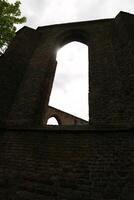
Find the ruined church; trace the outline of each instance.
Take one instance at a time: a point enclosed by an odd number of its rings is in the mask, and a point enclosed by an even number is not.
[[[134,200],[134,89],[134,15],[124,12],[120,12],[115,18],[81,22],[54,25],[39,27],[36,30],[28,27],[24,27],[16,33],[16,37],[12,41],[9,47],[6,51],[0,58],[0,200],[97,200]],[[72,41],[77,41],[87,45],[89,49],[89,87],[88,91],[89,97],[89,122],[48,105],[56,69],[57,65],[56,58],[56,54],[58,49]],[[55,117],[60,126],[47,126],[47,120],[51,117]]]

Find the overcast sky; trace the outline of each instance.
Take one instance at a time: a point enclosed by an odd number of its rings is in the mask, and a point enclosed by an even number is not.
[[[134,13],[134,0],[20,0],[21,2],[21,9],[22,15],[26,16],[27,17],[27,21],[26,25],[35,28],[39,26],[44,26],[49,24],[62,23],[74,21],[94,20],[95,19],[110,18],[115,17],[121,10],[127,12]],[[15,2],[14,0],[10,0],[10,2]]]
[[[27,20],[25,25],[33,28],[37,28],[38,26],[42,26],[62,23],[82,21],[101,19],[108,18],[112,18],[116,16],[121,10],[134,14],[134,0],[21,0],[21,11],[23,16],[26,16]],[[88,86],[87,70],[88,64],[87,51],[88,51],[86,46],[78,43],[74,44],[70,43],[58,52],[58,56],[57,58],[59,65],[57,65],[57,70],[54,83],[55,93],[53,89],[50,104],[51,105],[82,118],[88,120],[88,110],[87,106],[88,102],[87,98]],[[15,2],[14,0],[10,0],[9,2]],[[78,92],[80,96],[76,96]],[[21,28],[23,25],[18,27]],[[72,88],[72,91],[69,89]]]

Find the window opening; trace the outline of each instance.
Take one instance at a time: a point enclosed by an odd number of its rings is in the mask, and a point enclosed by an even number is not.
[[[47,121],[47,125],[59,125],[59,124],[56,118],[54,117],[50,117]]]
[[[57,53],[57,66],[54,80],[52,90],[50,97],[49,105],[76,116],[86,120],[89,120],[88,97],[88,46],[82,43],[78,42],[71,42],[61,48]]]

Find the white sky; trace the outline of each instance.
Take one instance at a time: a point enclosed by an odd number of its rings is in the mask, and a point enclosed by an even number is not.
[[[25,25],[33,28],[37,28],[39,26],[72,22],[109,18],[113,18],[121,11],[129,12],[130,13],[134,13],[134,0],[21,0],[21,12],[23,16],[26,16],[27,20],[25,24],[18,27],[19,28]],[[78,90],[79,92],[81,87],[87,83],[84,77],[82,81],[80,78],[86,76],[87,70],[87,59],[85,59],[86,54],[84,54],[86,47],[81,50],[80,48],[80,44],[76,44],[73,48],[70,44],[64,50],[61,56],[64,60],[60,61],[64,67],[63,71],[59,65],[57,70],[59,78],[58,82],[55,83],[57,90],[55,94],[53,94],[55,101],[51,100],[51,105],[70,113],[70,112],[77,116],[88,120],[87,107],[86,109],[87,103],[87,88],[83,89],[80,97],[84,96],[85,100],[75,96]],[[64,109],[63,105],[59,105],[59,100],[63,95],[65,93],[65,100],[61,99],[61,102],[65,102],[66,106]],[[74,92],[70,92],[69,88],[73,88],[75,92],[74,98],[72,97]],[[79,62],[74,56],[74,52],[76,52],[77,58],[80,58]],[[78,74],[74,73],[74,71],[77,67]],[[74,106],[78,107],[74,112],[73,110]],[[70,60],[75,62],[74,64],[70,63]],[[9,2],[16,2],[13,0],[9,0]],[[85,74],[83,74],[83,69],[85,69]],[[59,94],[59,92],[63,89],[62,93]],[[83,107],[79,106],[83,103]],[[65,61],[66,57],[69,59]],[[74,67],[69,68],[70,65]],[[70,70],[74,70],[71,73]],[[77,54],[80,52],[80,55]],[[84,62],[82,63],[83,58]],[[74,102],[74,105],[71,103]],[[83,93],[85,90],[85,94]]]
[[[50,105],[79,117],[88,120],[88,49],[87,45],[77,42],[71,42],[59,50],[57,54],[57,67],[51,96],[50,101]]]

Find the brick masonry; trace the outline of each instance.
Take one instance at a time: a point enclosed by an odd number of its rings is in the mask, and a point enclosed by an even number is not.
[[[44,122],[43,123],[45,127],[47,124],[47,120],[52,117],[54,117],[57,121],[60,126],[73,125],[77,126],[78,125],[88,125],[88,121],[84,120],[73,115],[69,114],[65,112],[55,108],[51,106],[48,106],[48,109],[46,109]]]
[[[134,82],[134,72],[133,68],[134,58],[133,56],[134,52],[134,39],[133,35],[134,31],[134,16],[124,12],[120,12],[115,19],[109,19],[56,25],[40,27],[35,30],[27,27],[25,27],[19,31],[6,52],[0,59],[0,106],[0,121],[1,127],[42,127],[43,122],[47,111],[48,102],[51,91],[53,81],[56,67],[56,50],[68,42],[75,41],[84,42],[89,48],[89,113],[90,119],[89,126],[94,128],[101,127],[129,128],[133,127],[134,121],[134,106],[133,102],[134,96],[133,88]]]
[[[65,200],[134,200],[134,138],[133,134],[134,118],[134,21],[134,16],[125,12],[121,12],[113,19],[99,20],[40,27],[36,30],[26,27],[19,31],[7,50],[0,58],[0,199],[6,200]],[[53,82],[56,66],[56,52],[58,48],[71,41],[80,41],[89,46],[89,112],[90,120],[87,126],[71,126],[44,128],[43,123],[47,116],[48,102]]]
[[[0,199],[4,200],[9,199],[18,200],[22,199],[31,200],[61,200],[65,199],[70,200],[100,200],[98,199],[105,200],[134,200],[134,192],[133,188],[134,184],[134,139],[133,132],[109,131],[102,132],[88,131],[77,131],[57,130],[23,131],[1,131],[0,138]]]

